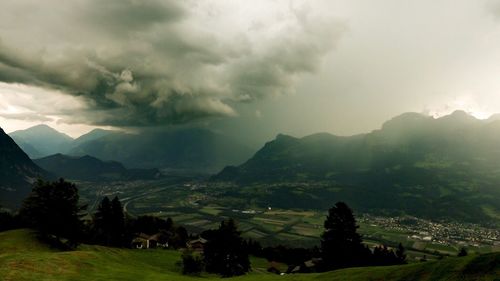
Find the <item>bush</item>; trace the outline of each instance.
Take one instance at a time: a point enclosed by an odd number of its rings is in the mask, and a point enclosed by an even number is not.
[[[198,255],[193,254],[193,252],[188,250],[183,253],[182,258],[182,273],[186,275],[199,275],[203,270],[203,262],[202,258]]]

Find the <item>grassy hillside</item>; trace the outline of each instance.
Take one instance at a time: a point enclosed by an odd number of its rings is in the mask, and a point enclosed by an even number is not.
[[[180,275],[180,268],[175,264],[180,258],[180,253],[175,251],[161,250],[134,250],[118,249],[96,246],[81,246],[78,251],[62,252],[51,249],[36,241],[32,232],[25,230],[15,230],[0,233],[0,280],[135,280],[226,280],[213,275],[205,275],[201,277],[192,277]],[[265,273],[267,263],[261,259],[252,259],[253,272],[243,277],[233,278],[228,280],[291,280],[295,281],[310,280],[452,280],[500,280],[500,254],[488,254],[479,256],[471,256],[463,258],[450,258],[437,262],[422,263],[400,266],[345,269],[321,274],[305,274],[281,276]]]

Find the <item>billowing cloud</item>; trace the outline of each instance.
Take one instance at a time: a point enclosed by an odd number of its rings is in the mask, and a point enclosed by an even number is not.
[[[21,83],[55,91],[76,97],[80,103],[78,110],[66,111],[62,107],[55,114],[61,117],[63,122],[119,126],[143,126],[184,123],[206,118],[238,115],[231,104],[251,101],[292,91],[297,78],[302,74],[316,71],[323,58],[335,45],[344,29],[344,25],[325,15],[320,8],[313,9],[307,3],[288,1],[220,1],[182,1],[93,0],[55,1],[18,0],[0,2],[0,81],[7,83]],[[5,113],[4,118],[51,118],[37,111],[33,113]]]

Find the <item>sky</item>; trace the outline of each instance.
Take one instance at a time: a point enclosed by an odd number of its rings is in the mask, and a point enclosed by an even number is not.
[[[380,127],[384,121],[402,113],[412,111],[437,116],[445,115],[457,109],[464,110],[481,119],[500,111],[500,0],[381,0],[377,1],[345,0],[276,1],[268,0],[241,1],[229,0],[149,0],[79,0],[71,1],[5,0],[0,2],[0,127],[9,132],[44,123],[75,137],[97,127],[139,130],[143,128],[174,126],[201,126],[260,142],[271,139],[279,133],[301,136],[318,132],[348,135],[371,131]]]

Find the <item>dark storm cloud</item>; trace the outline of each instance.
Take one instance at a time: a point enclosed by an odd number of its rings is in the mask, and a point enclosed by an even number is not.
[[[298,12],[283,4],[285,19],[276,21],[279,32],[269,33],[266,26],[250,31],[245,25],[237,32],[226,26],[214,24],[218,19],[211,14],[193,8],[201,6],[198,2],[117,0],[105,1],[89,0],[67,1],[37,1],[19,0],[0,2],[0,81],[10,83],[22,83],[60,91],[80,98],[86,105],[78,112],[63,112],[63,122],[121,126],[143,126],[184,123],[206,118],[237,115],[230,103],[246,102],[290,91],[298,75],[315,71],[325,54],[333,47],[343,28],[341,24],[331,22],[327,24],[305,12]]]

